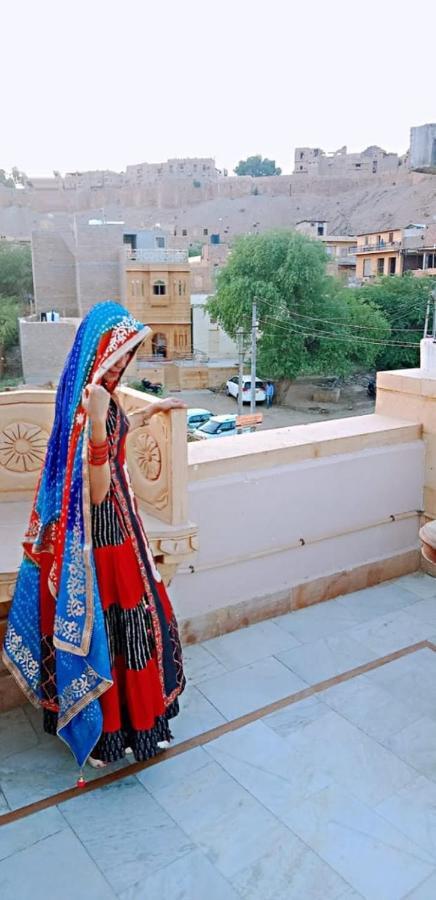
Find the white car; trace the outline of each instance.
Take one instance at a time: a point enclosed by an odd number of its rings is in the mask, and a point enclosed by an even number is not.
[[[225,436],[229,436],[237,434],[236,421],[236,415],[221,415],[217,416],[212,416],[208,421],[193,432],[194,436],[199,439],[207,439]]]
[[[247,375],[244,375],[242,381],[242,403],[251,403],[251,377]],[[238,399],[239,381],[238,376],[235,376],[227,381],[227,395]],[[266,398],[265,383],[260,379],[256,377],[256,403],[260,403],[265,402]]]

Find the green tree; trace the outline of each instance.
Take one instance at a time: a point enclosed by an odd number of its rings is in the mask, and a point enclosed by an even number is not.
[[[18,340],[18,316],[19,310],[17,300],[13,297],[0,296],[0,377],[4,376],[5,366],[5,351],[10,347],[16,344]]]
[[[22,303],[26,301],[29,295],[33,295],[33,284],[31,250],[30,245],[24,244],[5,243],[0,243],[0,296],[15,297],[18,302]]]
[[[380,349],[377,359],[378,370],[397,369],[419,366],[419,342],[423,333],[427,303],[432,291],[436,286],[436,280],[428,277],[416,277],[410,272],[401,277],[385,277],[373,283],[363,285],[357,292],[362,299],[379,309],[389,323],[391,330],[390,343]],[[396,346],[412,344],[416,346]]]
[[[344,294],[339,283],[326,275],[327,256],[321,243],[294,232],[281,231],[239,238],[235,243],[227,264],[217,275],[217,293],[208,301],[208,310],[213,319],[217,320],[233,338],[241,326],[247,336],[250,332],[252,301],[257,300],[259,329],[258,352],[258,371],[272,378],[291,378],[304,373],[346,375],[356,368],[369,368],[373,366],[382,341],[389,337],[390,327],[380,310],[362,299],[358,291]]]
[[[276,167],[275,160],[271,160],[267,158],[262,158],[261,155],[254,155],[245,160],[241,160],[235,168],[234,170],[235,174],[241,176],[246,175],[256,177],[275,175],[280,175],[282,170],[278,167]]]
[[[15,187],[14,182],[12,178],[8,176],[5,170],[0,168],[0,185],[2,185],[6,187]]]

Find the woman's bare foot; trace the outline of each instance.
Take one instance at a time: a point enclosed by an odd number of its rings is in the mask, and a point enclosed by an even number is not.
[[[93,758],[91,755],[88,759],[88,762],[90,766],[96,769],[105,768],[107,765],[107,763],[99,759]]]
[[[164,741],[159,741],[157,742],[157,746],[162,750],[169,748],[170,744],[171,743],[167,740],[162,740]]]

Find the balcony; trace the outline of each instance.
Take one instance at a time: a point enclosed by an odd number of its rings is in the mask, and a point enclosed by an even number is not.
[[[356,248],[352,248],[352,253],[359,254],[373,252],[396,251],[401,250],[403,245],[401,241],[381,241],[376,243],[358,244]]]
[[[128,261],[151,264],[150,263],[166,264],[169,263],[188,264],[188,251],[183,249],[161,249],[157,248],[149,249],[137,249],[127,248],[126,255]]]

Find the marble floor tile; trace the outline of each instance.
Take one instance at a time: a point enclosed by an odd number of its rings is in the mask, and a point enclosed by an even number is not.
[[[202,693],[219,711],[225,717],[230,720],[308,687],[305,682],[276,659],[271,657],[237,670],[237,673],[229,672],[224,675],[201,682],[198,686]]]
[[[19,852],[49,836],[69,827],[56,807],[52,807],[1,827],[0,836],[0,860]]]
[[[412,721],[417,721],[421,716],[421,712],[417,709],[413,710],[411,705],[393,697],[387,690],[371,682],[365,675],[361,675],[327,689],[320,694],[320,703],[337,711],[349,721],[360,728],[368,735],[382,742],[391,735],[399,731]]]
[[[272,621],[263,621],[207,641],[203,646],[229,671],[245,666],[288,649],[298,646],[299,642],[289,633]]]
[[[411,615],[401,610],[377,617],[350,630],[349,635],[358,642],[370,648],[378,658],[418,642],[426,639],[432,628]]]
[[[292,732],[300,729],[327,714],[328,707],[314,696],[313,696],[289,705],[267,716],[262,719],[263,723],[273,730],[281,737],[285,737]]]
[[[418,846],[427,852],[436,867],[436,784],[424,776],[417,776],[414,781],[386,799],[376,807],[376,811],[410,839]]]
[[[433,781],[436,781],[436,721],[428,717],[422,717],[388,738],[385,742],[385,746],[392,750],[398,757],[414,768],[416,772],[426,776]]]
[[[98,868],[92,861],[82,844],[70,829],[66,828],[0,861],[1,900],[45,900],[49,897],[65,900],[76,900],[80,897],[95,900],[115,900],[115,894]]]
[[[412,604],[418,599],[416,594],[406,589],[406,586],[398,582],[387,582],[379,585],[338,597],[337,602],[340,607],[348,611],[359,622],[365,622],[382,615],[400,610]]]
[[[303,756],[297,756],[293,754],[286,740],[280,737],[262,722],[258,721],[221,737],[207,745],[207,751],[214,760],[254,797],[279,818],[283,818],[289,808],[299,803],[309,795],[318,791],[329,784],[331,780],[328,774]]]
[[[429,633],[436,628],[436,595],[422,600],[417,599],[415,603],[405,609],[407,613],[421,622],[425,623],[429,626],[428,633]]]
[[[0,714],[0,762],[12,754],[18,753],[34,746],[38,743],[38,739],[22,707]]]
[[[417,712],[422,716],[436,717],[436,653],[426,649],[393,662],[365,674],[367,681],[387,691],[391,696],[405,705],[410,709],[411,721],[416,718]]]
[[[423,598],[431,597],[436,595],[436,582],[434,578],[422,572],[416,572],[398,578],[394,583],[400,587],[412,593],[418,597]]]
[[[185,675],[189,683],[196,684],[197,682],[216,675],[223,674],[226,670],[224,666],[201,644],[192,644],[183,648],[183,658]]]
[[[275,618],[272,621],[295,637],[301,643],[311,643],[318,639],[342,632],[356,625],[356,618],[335,600],[323,602],[300,610],[294,611]]]
[[[304,900],[341,900],[348,889],[343,879],[315,853],[290,831],[285,831],[270,852],[262,856],[255,864],[243,868],[231,879],[238,891],[238,895],[246,900]]]
[[[433,873],[434,867],[428,863],[426,854],[392,825],[375,812],[337,787],[331,786],[293,809],[288,814],[287,821],[292,830],[367,900],[399,900]]]
[[[170,727],[176,743],[181,742],[218,726],[226,721],[225,717],[204,695],[195,685],[188,684],[179,699],[180,705],[180,712],[178,716],[171,720]]]
[[[197,771],[205,766],[210,765],[211,758],[206,751],[201,747],[195,747],[190,750],[184,752],[177,756],[167,759],[163,759],[157,764],[138,773],[137,778],[152,795],[161,788],[167,788],[178,783],[182,779],[188,776],[195,780]]]
[[[417,887],[408,894],[405,900],[435,900],[436,896],[436,873],[433,873],[430,877],[426,879]]]
[[[165,900],[169,898],[173,900],[239,900],[239,896],[231,885],[217,870],[202,852],[197,849],[147,877],[119,894],[120,900]]]
[[[350,670],[366,663],[374,659],[376,655],[372,650],[355,640],[346,633],[335,636],[331,636],[317,640],[313,643],[305,644],[280,654],[276,654],[276,658],[287,666],[309,684],[314,684]]]
[[[416,774],[415,770],[387,748],[383,746],[333,710],[330,714],[308,725],[300,731],[292,733],[285,739],[294,759],[303,758],[307,764],[322,774],[331,782],[336,782],[352,796],[372,807],[413,780]]]
[[[116,893],[120,893],[161,867],[194,850],[193,843],[135,778],[131,777],[100,789],[96,792],[80,796],[61,804],[60,810]]]

